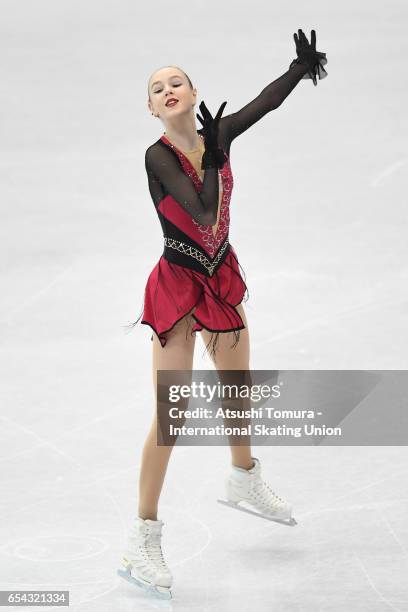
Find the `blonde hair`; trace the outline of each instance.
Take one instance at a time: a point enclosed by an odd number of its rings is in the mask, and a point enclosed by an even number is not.
[[[176,66],[172,65],[168,66],[163,66],[154,71],[150,77],[149,76],[148,85],[148,93],[149,99],[150,101],[150,96],[149,85],[151,77],[155,72],[164,68],[171,68],[169,67],[175,68],[184,74],[187,79],[188,82],[191,89],[192,90],[193,89],[193,85],[188,75],[180,68]]]

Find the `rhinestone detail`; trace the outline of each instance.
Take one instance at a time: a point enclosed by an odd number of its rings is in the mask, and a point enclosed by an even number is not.
[[[164,237],[164,241],[166,246],[177,250],[183,254],[190,256],[194,258],[208,270],[210,276],[212,276],[216,267],[227,247],[229,242],[228,238],[226,239],[224,244],[214,260],[212,262],[199,251],[193,247],[175,239],[167,237]]]

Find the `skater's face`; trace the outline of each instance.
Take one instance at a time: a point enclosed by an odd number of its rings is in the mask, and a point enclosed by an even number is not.
[[[164,123],[171,122],[173,118],[189,112],[193,112],[197,93],[196,88],[192,89],[184,73],[174,67],[166,67],[155,72],[149,79],[149,97],[148,106],[150,110],[154,115],[159,117]],[[178,101],[173,106],[165,104],[173,97]]]

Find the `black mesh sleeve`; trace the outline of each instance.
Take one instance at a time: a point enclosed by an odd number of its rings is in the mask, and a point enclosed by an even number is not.
[[[289,94],[300,81],[308,71],[308,66],[301,64],[295,64],[286,72],[264,88],[259,95],[240,110],[234,113],[221,118],[220,123],[220,131],[225,142],[229,144],[238,136],[244,132],[266,114],[272,110],[278,108]]]
[[[200,193],[197,192],[192,179],[185,174],[176,155],[168,147],[158,144],[154,144],[147,149],[145,157],[145,166],[150,181],[159,180],[165,191],[169,194],[199,223],[203,225],[215,225],[217,217],[219,190],[218,168],[207,168],[204,172],[203,187]]]

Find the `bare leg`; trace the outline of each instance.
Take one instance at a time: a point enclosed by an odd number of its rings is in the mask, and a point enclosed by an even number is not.
[[[240,331],[240,338],[236,347],[232,349],[231,345],[233,341],[232,333],[221,333],[220,335],[215,357],[213,359],[215,367],[219,370],[249,370],[250,350],[248,324],[242,303],[236,307],[246,327]],[[233,466],[249,469],[253,467],[253,462],[251,458],[251,445],[241,446],[230,445]],[[204,329],[200,332],[206,345],[211,340],[211,333]]]
[[[157,401],[157,370],[192,370],[195,343],[196,337],[190,333],[194,321],[191,316],[194,309],[180,321],[176,325],[167,335],[167,342],[164,348],[154,333],[153,335],[153,356],[152,361],[153,379],[155,399],[154,418],[143,448],[139,482],[139,518],[157,520],[158,503],[171,453],[173,447],[157,446],[157,415],[156,411]]]

